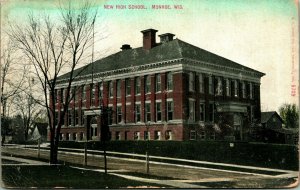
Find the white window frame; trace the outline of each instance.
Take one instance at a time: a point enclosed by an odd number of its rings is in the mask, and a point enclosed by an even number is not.
[[[146,122],[151,122],[151,102],[145,102],[145,119],[144,117],[145,121]],[[148,113],[150,117],[148,121]],[[147,110],[148,109],[150,110]]]
[[[161,140],[161,131],[157,130],[155,131],[154,132],[154,140]]]
[[[140,140],[140,132],[139,131],[135,131],[134,134],[134,140]]]
[[[146,94],[150,94],[151,92],[151,77],[152,76],[148,75],[145,77],[145,92]]]
[[[155,85],[156,83],[155,88],[155,92],[161,92],[161,74],[156,74],[155,77]]]
[[[140,123],[141,121],[141,103],[140,102],[136,102],[135,105],[135,123]],[[139,115],[139,122],[137,119],[137,115]],[[137,110],[137,106],[139,106],[139,110]]]
[[[194,130],[190,130],[190,140],[196,140],[197,138],[196,139],[197,133],[198,132]]]
[[[121,96],[121,80],[120,79],[116,81],[117,85],[116,83],[117,93],[117,97],[120,98]]]
[[[173,99],[167,99],[167,121],[175,120],[174,119],[174,104]],[[172,118],[173,119],[169,119],[169,111],[170,113],[169,107],[169,103],[171,103]]]
[[[172,72],[168,72],[166,76],[167,76],[167,91],[173,91],[173,86],[174,88],[173,81],[173,73]]]
[[[116,110],[117,114],[117,119],[116,123],[121,123],[122,121],[122,105],[117,105],[116,109],[118,110]],[[119,121],[119,117],[120,115],[120,119]]]
[[[162,105],[161,101],[156,101],[155,107],[156,111],[156,122],[161,122],[162,120]],[[160,114],[160,120],[158,120],[158,113],[161,113]],[[158,103],[160,105],[159,108],[160,111],[158,112]]]
[[[131,96],[131,82],[130,78],[126,78],[125,80],[125,84],[126,88],[125,87],[126,92],[126,96]]]
[[[141,78],[140,77],[136,77],[135,80],[135,95],[140,95],[141,93]]]

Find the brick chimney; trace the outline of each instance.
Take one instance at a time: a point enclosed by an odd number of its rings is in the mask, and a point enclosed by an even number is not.
[[[155,47],[156,43],[156,32],[159,30],[152,29],[149,29],[141,31],[143,34],[143,48],[147,50],[149,50],[154,47]]]
[[[122,51],[130,49],[132,49],[130,45],[128,44],[123,44],[121,48],[119,48],[123,50]]]
[[[163,43],[168,42],[173,40],[173,38],[175,35],[171,33],[167,33],[159,35],[160,38],[160,42]]]

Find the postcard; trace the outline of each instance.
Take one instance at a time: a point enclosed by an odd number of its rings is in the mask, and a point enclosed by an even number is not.
[[[299,11],[299,2],[295,0],[254,0],[250,1],[232,0],[93,0],[44,1],[32,0],[0,0],[1,130],[1,187],[5,189],[16,188],[36,188],[40,189],[65,188],[69,189],[170,188],[196,189],[207,188],[296,188],[299,182]]]

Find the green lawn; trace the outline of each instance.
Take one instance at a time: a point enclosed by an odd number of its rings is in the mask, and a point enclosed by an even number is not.
[[[160,185],[140,182],[126,179],[108,174],[98,172],[83,170],[72,168],[68,166],[36,166],[22,165],[8,166],[2,165],[2,176],[4,187],[23,188],[33,187],[40,188],[47,188],[60,187],[67,188],[90,189],[115,188],[138,187],[145,187],[149,186],[156,187],[163,187]]]

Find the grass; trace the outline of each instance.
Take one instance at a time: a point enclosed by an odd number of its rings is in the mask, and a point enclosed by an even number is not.
[[[2,178],[5,188],[11,188],[48,188],[60,187],[65,188],[87,189],[94,188],[92,189],[114,188],[139,187],[167,187],[162,185],[140,182],[126,179],[116,176],[93,171],[82,170],[65,166],[43,166],[21,165],[7,166],[3,165],[2,168]]]

